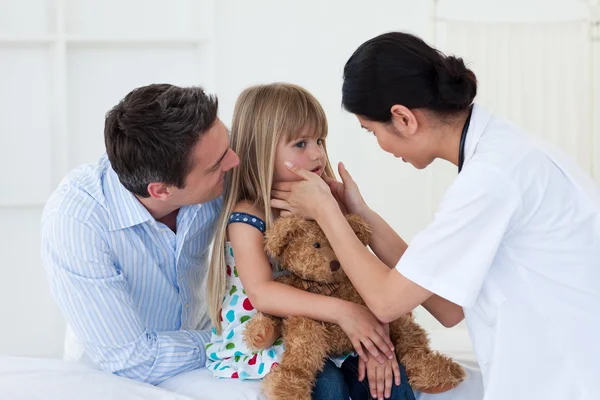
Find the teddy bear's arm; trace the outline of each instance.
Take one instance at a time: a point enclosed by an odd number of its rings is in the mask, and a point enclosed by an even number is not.
[[[281,319],[261,312],[257,312],[250,321],[248,321],[244,330],[244,340],[249,349],[253,351],[256,351],[268,348],[281,336]]]

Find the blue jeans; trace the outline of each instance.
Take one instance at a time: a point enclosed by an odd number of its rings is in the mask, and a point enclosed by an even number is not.
[[[341,368],[337,368],[331,360],[327,360],[323,371],[318,375],[312,398],[314,400],[346,400],[350,398],[353,400],[363,400],[372,399],[369,388],[368,380],[366,377],[361,383],[358,379],[358,357],[350,356],[343,364]],[[409,384],[404,367],[400,364],[401,378],[401,382],[400,386],[393,385],[390,399],[395,400],[416,400],[413,391]]]
[[[347,400],[350,398],[350,392],[345,380],[345,377],[341,369],[336,366],[331,360],[327,359],[323,371],[318,375],[312,395],[312,400],[336,400],[340,399]]]

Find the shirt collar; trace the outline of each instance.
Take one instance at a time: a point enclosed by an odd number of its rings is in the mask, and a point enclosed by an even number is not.
[[[480,105],[474,103],[471,118],[465,142],[464,157],[465,155],[463,168],[474,155],[476,148],[492,116],[492,114]]]
[[[110,212],[110,230],[112,231],[129,228],[133,226],[148,222],[156,224],[156,220],[142,204],[133,193],[128,190],[123,186],[114,170],[109,166],[107,170],[104,186],[104,192]],[[196,215],[202,207],[201,203],[181,207],[177,217],[178,225],[181,220],[189,219]]]
[[[110,227],[110,231],[125,229],[154,219],[147,209],[141,203],[134,194],[125,188],[119,180],[115,171],[109,166],[107,170],[106,177],[104,184],[104,194],[107,200],[111,222]]]

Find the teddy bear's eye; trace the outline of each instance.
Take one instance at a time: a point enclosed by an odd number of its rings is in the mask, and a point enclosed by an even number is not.
[[[317,249],[319,249],[321,247],[320,243],[317,242],[313,244],[313,247]]]

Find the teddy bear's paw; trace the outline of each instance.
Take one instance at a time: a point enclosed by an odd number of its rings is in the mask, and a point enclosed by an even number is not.
[[[272,320],[261,313],[257,313],[252,319],[252,320],[248,322],[243,334],[244,336],[244,341],[250,350],[255,351],[265,349],[272,345],[277,339],[279,337],[280,331],[278,327]]]
[[[464,379],[466,375],[464,369],[450,358],[437,352],[433,352],[426,355],[416,362],[411,363],[410,367],[405,364],[410,384],[414,389],[424,393],[434,394],[448,391],[458,386]]]
[[[262,388],[263,392],[268,400],[287,400],[292,399],[307,400],[311,400],[312,396],[312,383],[311,379],[304,377],[299,371],[289,370],[280,366],[273,369],[264,379]]]

